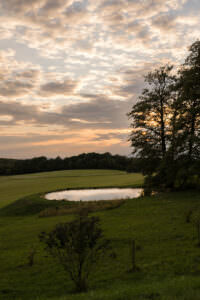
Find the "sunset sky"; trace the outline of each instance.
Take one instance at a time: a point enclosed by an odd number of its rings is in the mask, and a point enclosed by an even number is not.
[[[130,124],[126,115],[134,104],[143,87],[144,75],[159,65],[167,63],[180,64],[187,54],[188,46],[200,37],[200,0],[85,0],[81,1],[65,0],[0,0],[0,132],[0,157],[24,158],[44,155],[48,157],[59,156],[64,157],[86,152],[108,152],[129,155],[131,150],[128,139]]]

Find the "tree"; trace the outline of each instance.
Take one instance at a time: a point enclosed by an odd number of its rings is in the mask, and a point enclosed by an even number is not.
[[[88,287],[88,280],[89,276],[96,266],[99,261],[110,247],[110,242],[103,237],[103,233],[100,227],[99,223],[99,219],[96,217],[81,216],[71,222],[58,224],[50,233],[41,232],[40,236],[40,240],[44,242],[46,246],[47,251],[54,257],[56,257],[61,264],[69,275],[71,279],[74,283],[76,288],[76,291],[81,292],[86,291]]]
[[[187,153],[189,160],[196,159],[200,159],[200,41],[197,41],[191,45],[189,49],[190,52],[184,63],[181,68],[180,73],[180,78],[181,86],[180,90],[181,94],[182,106],[181,113],[182,111],[183,134],[182,134],[185,141],[186,148],[184,153]]]
[[[151,187],[177,188],[198,187],[200,182],[200,173],[199,169],[200,157],[200,41],[196,41],[189,49],[190,53],[176,76],[171,76],[172,66],[164,66],[148,74],[145,78],[147,85],[138,101],[133,107],[129,115],[132,119],[132,132],[130,138],[133,149],[133,153],[144,163],[141,165],[144,174],[147,174],[146,183],[147,190],[151,191]]]
[[[174,83],[174,77],[170,74],[173,68],[172,66],[166,65],[145,76],[145,82],[147,83],[147,87],[143,91],[142,95],[139,97],[139,101],[133,106],[132,110],[129,114],[129,117],[133,120],[131,125],[133,129],[130,138],[133,149],[133,153],[138,157],[146,161],[145,165],[148,166],[148,172],[150,173],[154,172],[156,167],[161,159],[165,157],[167,151],[168,135],[170,122],[169,119],[171,115],[169,110],[171,98],[172,88],[171,88]]]

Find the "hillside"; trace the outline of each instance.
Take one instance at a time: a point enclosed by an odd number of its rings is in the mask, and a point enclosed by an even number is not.
[[[116,253],[116,258],[109,257],[104,260],[91,277],[89,293],[79,295],[73,294],[73,286],[63,270],[44,250],[38,238],[39,232],[51,230],[57,223],[71,220],[75,217],[71,215],[45,218],[39,218],[37,214],[29,216],[7,217],[1,217],[0,236],[1,266],[0,299],[60,299],[74,300],[81,299],[86,300],[162,299],[199,299],[200,288],[199,284],[200,276],[200,249],[197,245],[197,232],[193,222],[187,223],[186,218],[192,209],[192,218],[195,217],[200,208],[199,202],[200,198],[199,192],[168,193],[155,196],[127,200],[125,204],[115,209],[102,211],[95,214],[99,216],[106,236],[111,240],[113,249]],[[78,170],[25,175],[21,176],[1,177],[0,182],[0,191],[1,207],[6,207],[9,203],[13,203],[21,197],[28,195],[61,188],[89,187],[93,186],[137,186],[142,184],[142,177],[138,174],[128,174],[117,171],[94,170],[90,171]],[[132,239],[136,240],[137,249],[136,256],[136,262],[140,270],[135,273],[127,272],[130,268],[130,243]],[[28,267],[28,257],[34,246],[36,250],[35,261],[32,267]]]

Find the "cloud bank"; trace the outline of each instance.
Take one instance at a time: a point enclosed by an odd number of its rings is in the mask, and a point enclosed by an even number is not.
[[[56,156],[60,155],[65,156],[85,152],[95,151],[100,152],[109,151],[113,153],[130,154],[131,150],[127,141],[130,129],[127,114],[141,92],[144,85],[143,76],[157,66],[166,63],[180,64],[186,55],[187,47],[200,36],[199,24],[200,20],[199,12],[200,6],[199,2],[195,0],[165,0],[83,0],[79,1],[71,0],[0,0],[0,127],[1,132],[0,157],[28,157],[36,155]]]

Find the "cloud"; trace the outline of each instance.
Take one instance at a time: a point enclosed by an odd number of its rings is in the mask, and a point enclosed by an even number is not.
[[[126,114],[130,111],[132,105],[132,101],[128,101],[112,100],[103,96],[96,96],[96,98],[89,102],[66,105],[60,108],[60,112],[42,111],[38,107],[34,105],[30,105],[22,104],[19,102],[0,102],[0,115],[8,115],[12,117],[12,120],[9,120],[8,123],[13,125],[23,121],[30,121],[30,124],[35,124],[35,126],[39,127],[43,125],[56,125],[61,126],[67,128],[79,129],[88,128],[99,129],[108,128],[113,129],[128,128],[128,122]]]
[[[25,95],[31,93],[39,81],[40,80],[41,72],[40,67],[31,63],[16,60],[16,53],[11,48],[6,51],[0,51],[0,79],[1,77],[0,86],[0,96],[5,97],[20,97]]]
[[[3,84],[0,84],[0,95],[6,97],[16,97],[23,96],[30,92],[33,88],[34,87],[31,83],[27,83],[17,80],[15,81],[4,81]]]
[[[138,96],[142,93],[142,91],[145,86],[144,80],[144,76],[146,75],[155,68],[160,66],[163,63],[160,61],[155,61],[151,63],[145,63],[141,65],[137,65],[133,68],[127,67],[122,68],[120,71],[120,77],[115,78],[111,78],[112,82],[111,90],[113,95],[122,97],[124,99],[128,99],[134,104],[137,100]]]
[[[56,10],[57,13],[58,12],[63,11],[67,4],[68,5],[73,1],[69,0],[64,1],[62,0],[48,0],[46,1],[45,1],[43,6],[40,9],[39,13],[42,14],[50,16],[48,15],[54,15]]]
[[[15,13],[25,13],[32,10],[37,9],[42,6],[41,5],[45,2],[42,0],[29,0],[31,1],[23,0],[7,0],[5,1],[1,0],[0,5],[1,5],[1,9],[9,12],[10,13],[14,14]]]
[[[127,140],[129,135],[126,113],[131,109],[131,102],[114,101],[109,99],[104,99],[100,96],[88,103],[63,106],[59,113],[41,111],[36,105],[26,105],[19,102],[8,103],[4,102],[0,102],[0,124],[2,133],[0,139],[2,145],[1,152],[4,157],[27,157],[45,154],[49,156],[61,155],[62,156],[78,154],[78,153],[92,151],[101,152],[110,151],[123,154],[129,153]],[[21,135],[19,129],[22,124],[25,125]],[[122,114],[125,116],[121,119]],[[1,122],[1,118],[5,119]]]
[[[130,154],[127,140],[121,140],[117,135],[108,133],[102,134],[102,139],[97,140],[101,133],[99,132],[92,133],[89,131],[85,131],[77,135],[73,132],[73,137],[69,134],[65,133],[61,135],[50,135],[48,136],[39,134],[37,135],[32,135],[32,134],[21,136],[11,136],[0,137],[0,142],[2,146],[1,150],[1,154],[3,157],[28,158],[35,156],[40,156],[44,154],[49,157],[57,157],[58,155],[63,157],[70,156],[82,153],[91,152],[97,152],[102,153],[107,152],[111,152],[114,154]]]
[[[64,153],[66,147],[70,153],[77,152],[76,145],[80,145],[80,152],[88,149],[117,151],[128,152],[127,144],[123,139],[129,124],[126,114],[137,100],[144,86],[144,80],[143,76],[156,67],[169,62],[177,64],[182,63],[187,51],[187,47],[199,37],[199,2],[195,0],[188,1],[184,0],[79,0],[0,0],[0,47],[0,124],[2,133],[11,137],[16,136],[13,143],[17,145],[18,153],[41,153],[46,151],[50,154],[55,153],[59,150]],[[61,130],[65,130],[65,140],[60,139],[64,133],[58,134]],[[66,131],[73,132],[74,138],[66,134]],[[55,131],[45,140],[45,134]],[[9,151],[14,155],[14,151],[10,145]],[[34,144],[31,149],[31,137]],[[39,136],[43,131],[43,137]]]
[[[123,128],[129,125],[128,124],[126,114],[130,107],[130,103],[128,102],[117,100],[111,100],[103,96],[97,96],[96,99],[85,103],[81,103],[69,106],[64,106],[62,110],[62,115],[66,116],[69,120],[78,119],[87,121],[90,124],[85,124],[80,122],[80,124],[75,124],[72,120],[71,126],[76,127],[77,125],[80,127],[85,126],[88,128],[92,127],[93,128]]]
[[[28,69],[30,70],[25,70],[21,72],[17,72],[16,75],[17,78],[19,78],[27,80],[34,81],[38,79],[40,75],[40,71],[36,69]]]
[[[39,95],[43,97],[52,97],[58,95],[62,95],[66,96],[70,95],[74,92],[78,85],[78,83],[79,82],[68,79],[61,82],[57,81],[52,82],[48,82],[43,85],[40,86]]]
[[[157,15],[152,21],[152,25],[159,29],[160,30],[165,33],[169,33],[171,31],[176,32],[176,27],[177,23],[176,22],[177,16],[167,13],[169,14],[165,14]]]
[[[151,18],[155,18],[152,25],[161,28],[163,20],[159,20],[159,15],[163,14],[174,14],[183,7],[185,0],[176,1],[174,0],[168,0],[164,1],[158,0],[145,1],[141,0],[104,0],[93,1],[55,0],[34,0],[30,1],[8,0],[6,1],[0,0],[2,11],[6,14],[0,18],[1,24],[9,23],[9,32],[4,29],[5,35],[16,36],[19,42],[38,50],[39,55],[48,58],[62,57],[67,52],[73,53],[73,51],[89,53],[93,50],[97,51],[96,44],[102,41],[101,46],[112,44],[114,48],[129,46],[130,49],[134,49],[135,43],[140,43],[147,48],[152,47],[161,37],[161,33],[152,29]],[[24,28],[21,32],[17,28]]]
[[[69,25],[73,24],[86,23],[84,22],[88,23],[88,19],[90,15],[89,12],[86,7],[84,2],[78,1],[74,1],[71,5],[67,7],[66,12],[65,10],[64,15],[65,19]]]
[[[160,0],[153,0],[149,1],[137,0],[127,0],[128,4],[128,8],[136,15],[143,18],[148,18],[161,13],[170,11],[171,10],[177,10],[181,8],[187,0],[178,0],[180,1],[174,0],[164,0],[166,1]]]
[[[30,63],[26,63],[16,60],[15,53],[11,50],[6,51],[0,51],[0,67],[1,65],[0,76],[1,79],[0,84],[0,95],[4,98],[22,98],[30,95],[35,98],[46,97],[55,97],[56,95],[61,96],[59,95],[66,96],[73,95],[78,87],[80,81],[71,79],[66,77],[62,72],[51,71],[45,72],[43,71],[40,66],[34,65]]]
[[[19,102],[15,101],[11,102],[2,102],[1,100],[0,105],[0,115],[2,116],[7,115],[12,117],[13,118],[6,123],[13,125],[17,123],[17,121],[27,121],[27,120],[31,123],[33,119],[34,121],[39,114],[39,111],[37,107],[32,105],[24,105]]]

